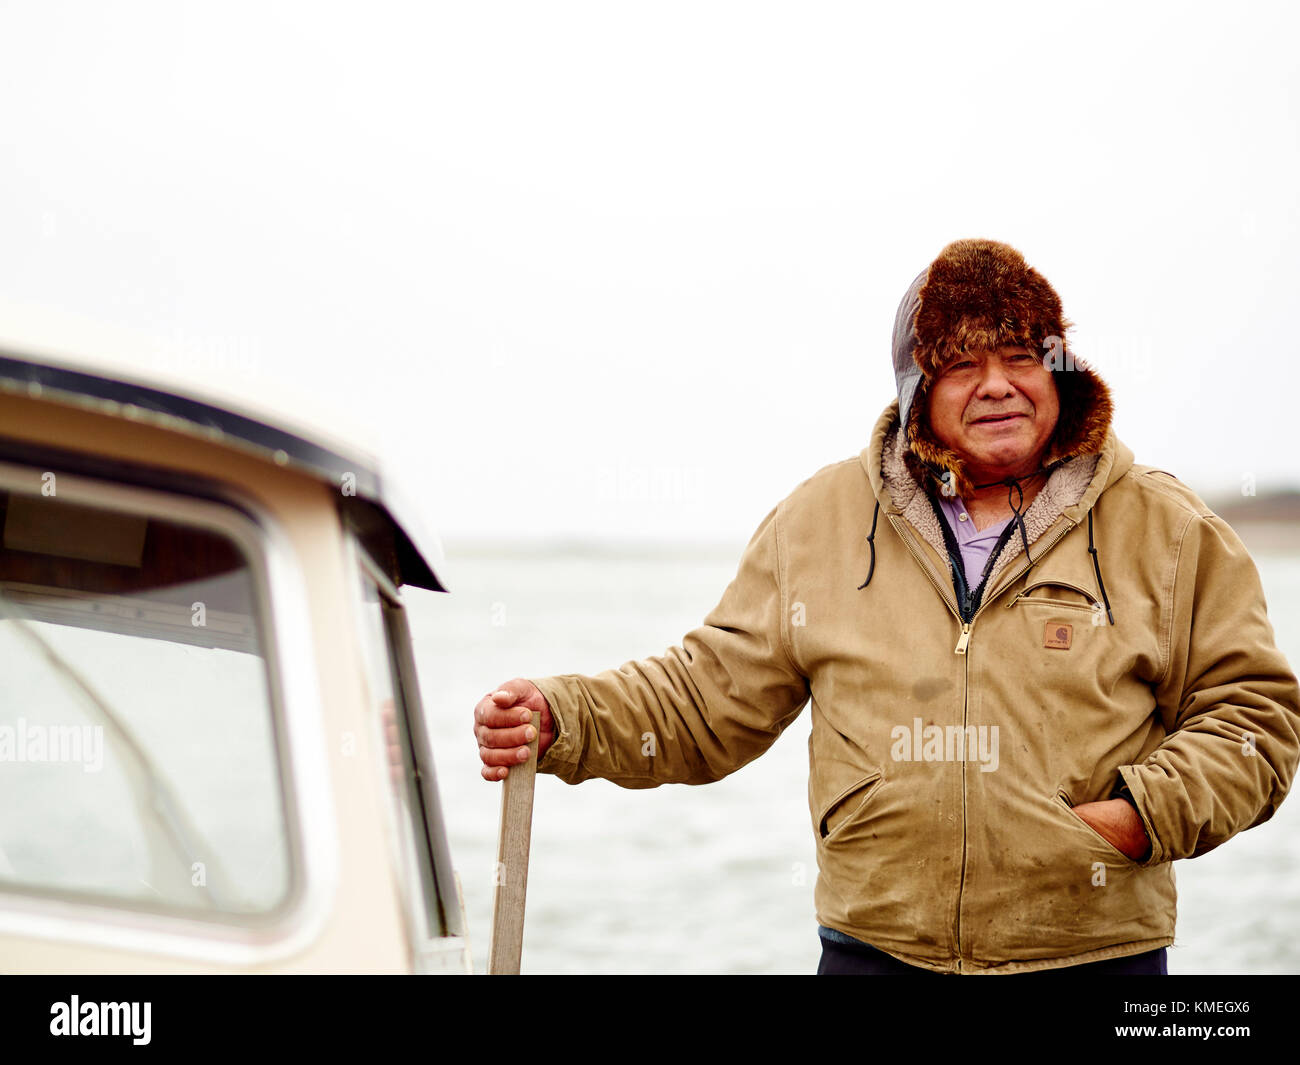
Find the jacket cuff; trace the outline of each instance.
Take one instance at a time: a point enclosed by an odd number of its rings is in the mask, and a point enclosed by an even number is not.
[[[572,712],[573,705],[562,676],[526,678],[538,688],[548,704],[556,731],[556,736],[552,744],[540,758],[536,767],[538,772],[560,774],[566,769],[577,765],[580,751],[573,724],[577,719],[577,714]]]
[[[1146,794],[1136,766],[1124,766],[1120,768],[1120,779],[1112,796],[1126,799],[1134,806],[1140,817],[1151,844],[1150,854],[1136,864],[1144,867],[1158,864],[1168,860],[1168,851],[1151,821],[1147,811]]]

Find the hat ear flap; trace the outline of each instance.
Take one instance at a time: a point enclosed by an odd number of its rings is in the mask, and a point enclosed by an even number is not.
[[[965,470],[965,465],[957,452],[939,442],[933,433],[928,420],[928,379],[919,385],[911,407],[905,432],[908,448],[904,457],[910,471],[919,484],[926,485],[931,483],[945,496],[968,496],[973,493],[974,487]]]
[[[1059,410],[1058,421],[1046,459],[1055,460],[1100,451],[1109,430],[1113,413],[1113,402],[1107,385],[1081,361],[1070,357],[1064,368],[1053,370],[1052,377],[1057,389]]]

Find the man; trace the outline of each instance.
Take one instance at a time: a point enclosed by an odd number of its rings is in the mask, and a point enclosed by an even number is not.
[[[1023,973],[1036,971],[1162,973],[1176,924],[1173,861],[1203,854],[1272,816],[1288,790],[1300,756],[1300,687],[1275,643],[1256,569],[1234,532],[1171,474],[1139,465],[1111,429],[1111,396],[1101,379],[1068,351],[1060,301],[1048,282],[1007,244],[967,239],[950,244],[912,284],[898,309],[893,346],[899,397],[884,410],[862,455],[822,468],[770,511],[748,544],[736,576],[704,623],[666,653],[590,677],[571,674],[509,682],[477,704],[475,729],[487,780],[500,779],[527,754],[529,711],[541,711],[540,768],[573,784],[596,775],[629,787],[715,781],[760,755],[809,702],[812,718],[809,801],[820,866],[815,898],[823,949],[820,972]]]

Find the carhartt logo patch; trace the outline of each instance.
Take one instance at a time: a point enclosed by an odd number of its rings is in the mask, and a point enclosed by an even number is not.
[[[1071,645],[1072,635],[1072,625],[1056,622],[1047,622],[1045,630],[1044,648],[1069,649]]]

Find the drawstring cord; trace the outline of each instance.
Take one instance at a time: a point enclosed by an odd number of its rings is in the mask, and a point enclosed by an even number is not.
[[[1093,513],[1091,507],[1088,512],[1088,527],[1089,543],[1088,550],[1091,556],[1101,595],[1109,622],[1113,627],[1115,623],[1100,571],[1097,551],[1094,544],[1093,531]]]
[[[861,590],[867,587],[871,580],[874,573],[875,557],[874,537],[876,532],[879,511],[880,507],[878,498],[875,503],[871,531],[867,538],[867,542],[870,548],[870,562],[868,575],[862,585],[858,586],[857,590]]]
[[[1008,505],[1012,510],[1014,522],[1020,533],[1026,556],[1032,566],[1035,562],[1030,552],[1030,547],[1023,518],[1024,494],[1020,482],[1024,480],[1028,480],[1042,473],[1048,473],[1060,463],[1054,463],[1049,467],[1042,467],[1033,473],[1022,478],[1009,477],[998,481],[974,485],[976,490],[1001,485],[1008,486]],[[1013,490],[1018,498],[1013,500]]]

